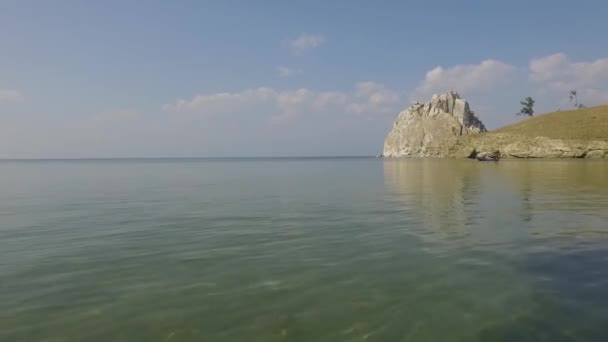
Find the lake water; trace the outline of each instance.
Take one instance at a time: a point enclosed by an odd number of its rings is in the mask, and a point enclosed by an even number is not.
[[[373,158],[323,158],[307,159],[0,161],[0,341],[521,341],[608,341],[608,161],[503,161],[485,164],[466,160],[385,160]]]

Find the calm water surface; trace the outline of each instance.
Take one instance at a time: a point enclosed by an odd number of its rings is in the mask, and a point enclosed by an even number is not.
[[[42,161],[0,161],[0,341],[459,341],[608,341],[608,162],[581,161],[502,161],[498,163],[446,160],[387,160],[365,158],[351,159],[168,160]]]

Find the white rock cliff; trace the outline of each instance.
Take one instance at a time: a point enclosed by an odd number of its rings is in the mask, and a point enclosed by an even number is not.
[[[457,142],[460,136],[475,134],[486,131],[485,127],[469,108],[469,104],[455,92],[449,92],[441,95],[434,95],[429,103],[425,104],[415,103],[405,110],[401,112],[394,123],[392,130],[385,139],[383,157],[446,157],[450,155],[450,150]]]

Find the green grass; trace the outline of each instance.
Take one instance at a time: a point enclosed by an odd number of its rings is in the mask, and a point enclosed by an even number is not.
[[[581,140],[608,140],[608,105],[600,106],[568,111],[563,111],[544,114],[520,121],[520,122],[492,131],[492,133],[506,133],[532,137],[543,136],[556,139]]]

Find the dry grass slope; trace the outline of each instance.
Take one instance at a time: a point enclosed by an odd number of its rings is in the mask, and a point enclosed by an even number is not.
[[[544,114],[524,120],[515,124],[498,129],[488,134],[497,133],[503,133],[520,135],[530,137],[542,136],[555,139],[578,140],[601,140],[608,141],[608,105],[599,106],[575,110],[550,113]]]
[[[500,151],[504,158],[590,158],[594,159],[603,158],[608,159],[608,105],[576,110],[550,113],[523,120],[515,124],[504,127],[494,131],[461,137],[458,142],[450,151],[450,157],[470,157],[482,152]]]

